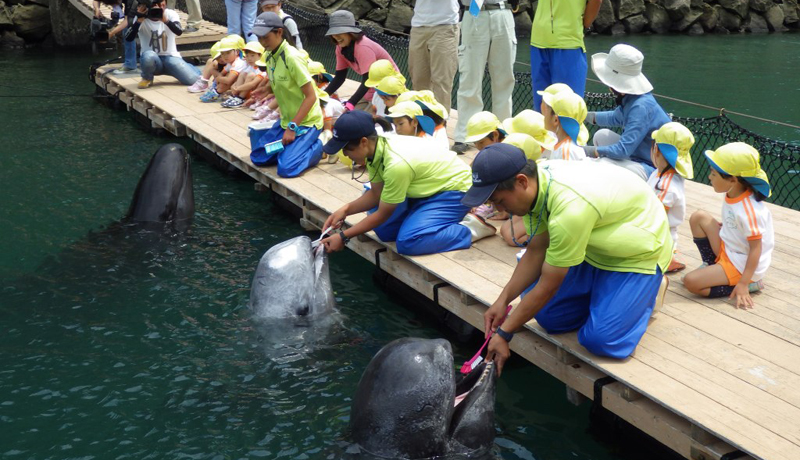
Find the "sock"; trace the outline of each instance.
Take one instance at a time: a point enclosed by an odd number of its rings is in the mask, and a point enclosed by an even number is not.
[[[732,292],[735,286],[714,286],[710,288],[709,298],[714,298],[725,297],[729,296]]]
[[[711,246],[708,238],[693,238],[694,242],[696,245],[701,256],[702,261],[708,265],[712,265],[716,262],[716,257]]]

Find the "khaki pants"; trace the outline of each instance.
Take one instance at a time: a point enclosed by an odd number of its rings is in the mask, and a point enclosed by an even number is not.
[[[415,27],[411,28],[408,57],[409,61],[409,75],[412,81],[414,90],[431,90],[434,94],[437,101],[444,105],[449,112],[451,108],[452,91],[453,83],[458,64],[457,56],[459,28],[458,24],[446,25]]]
[[[466,12],[463,17],[461,25],[461,42],[458,49],[459,85],[457,96],[458,120],[455,135],[455,142],[464,142],[466,135],[466,126],[470,117],[484,108],[482,92],[484,74],[487,63],[491,79],[492,111],[501,121],[512,116],[512,94],[515,82],[514,71],[514,63],[516,56],[516,41],[513,13],[508,9],[501,10],[481,10],[477,18]]]
[[[186,0],[187,8],[188,10],[187,27],[199,28],[200,23],[202,19],[202,13],[200,4],[199,0]],[[167,0],[167,8],[171,9],[175,9],[176,0]]]

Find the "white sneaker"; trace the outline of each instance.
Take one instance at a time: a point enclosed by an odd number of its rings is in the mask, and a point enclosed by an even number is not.
[[[660,311],[663,305],[668,288],[669,284],[669,278],[666,276],[662,276],[662,279],[657,295],[653,311],[651,316],[656,316]]]
[[[113,71],[112,72],[113,75],[121,75],[131,73],[136,71],[138,70],[134,68],[132,69],[127,67],[123,65],[123,66]]]
[[[472,213],[468,213],[460,223],[469,229],[471,234],[473,243],[483,238],[497,234],[496,233],[497,229],[482,218]]]
[[[188,92],[193,93],[199,93],[208,91],[209,82],[200,78],[196,82],[187,88]]]

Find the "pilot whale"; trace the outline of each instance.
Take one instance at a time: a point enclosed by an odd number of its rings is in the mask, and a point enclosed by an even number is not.
[[[457,381],[451,346],[446,340],[436,339],[403,338],[393,341],[381,349],[373,358],[362,375],[351,407],[350,426],[352,438],[364,452],[375,456],[390,458],[419,459],[454,454],[479,455],[488,451],[494,443],[495,430],[494,413],[496,374],[494,363],[482,363],[464,378]]]
[[[309,317],[321,315],[333,310],[335,304],[329,272],[327,255],[321,246],[312,249],[311,239],[306,236],[300,236],[278,244],[267,250],[260,260],[252,281],[249,305],[255,316],[259,318],[276,318]]]

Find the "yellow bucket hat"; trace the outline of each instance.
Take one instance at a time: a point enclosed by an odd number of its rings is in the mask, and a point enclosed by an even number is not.
[[[690,150],[695,141],[694,137],[689,129],[677,122],[670,122],[665,124],[660,128],[652,133],[652,138],[656,143],[660,151],[669,164],[682,176],[688,179],[693,179],[693,168]]]
[[[484,138],[495,130],[500,130],[505,136],[507,133],[500,121],[492,112],[483,111],[475,114],[468,120],[466,128],[466,135],[465,142],[470,143],[478,141]]]
[[[219,50],[221,43],[222,42],[218,41],[211,46],[210,51],[211,59],[214,60],[218,58],[221,54]]]
[[[312,60],[308,62],[308,70],[311,75],[321,75],[329,82],[333,80],[333,75],[327,72],[324,66],[321,62]]]
[[[760,156],[758,151],[748,144],[741,142],[736,142],[725,144],[714,151],[706,150],[705,155],[711,166],[720,173],[736,177],[740,177],[752,185],[755,190],[767,197],[771,196],[771,189],[768,177],[760,166]]]
[[[263,53],[257,62],[256,61],[256,66],[259,67],[266,67],[265,53],[264,55]]]
[[[257,41],[250,41],[252,42],[247,42],[243,48],[243,50],[248,51],[254,52],[259,54],[263,54],[265,52],[265,48]]]
[[[508,134],[519,133],[526,134],[532,137],[543,149],[552,150],[557,142],[557,140],[553,134],[546,130],[544,124],[544,116],[538,112],[529,109],[525,109],[512,118],[509,118],[503,121],[503,127]]]
[[[586,118],[588,111],[585,103],[582,97],[571,91],[562,91],[554,95],[546,92],[542,94],[543,99],[546,104],[551,107],[554,112],[558,117],[562,127],[569,137],[578,143],[581,129]]]
[[[421,107],[416,102],[410,101],[406,101],[396,104],[390,108],[387,117],[392,119],[405,116],[407,117],[416,119],[421,129],[428,134],[432,135],[435,129],[435,122],[429,117],[424,115]]]
[[[542,148],[531,135],[523,133],[510,133],[502,142],[513,145],[519,148],[524,152],[527,159],[534,160],[538,160],[541,156]]]
[[[398,96],[408,91],[405,86],[405,82],[396,76],[387,76],[382,79],[375,88],[378,94],[384,96]]]
[[[218,49],[220,53],[231,50],[242,50],[245,45],[245,40],[241,36],[234,34],[227,36],[220,40],[220,48]]]
[[[405,84],[405,77],[397,71],[391,61],[384,59],[374,61],[369,69],[368,78],[364,84],[367,87],[373,88],[377,86],[383,78],[390,76],[399,76],[402,80],[403,84]]]

